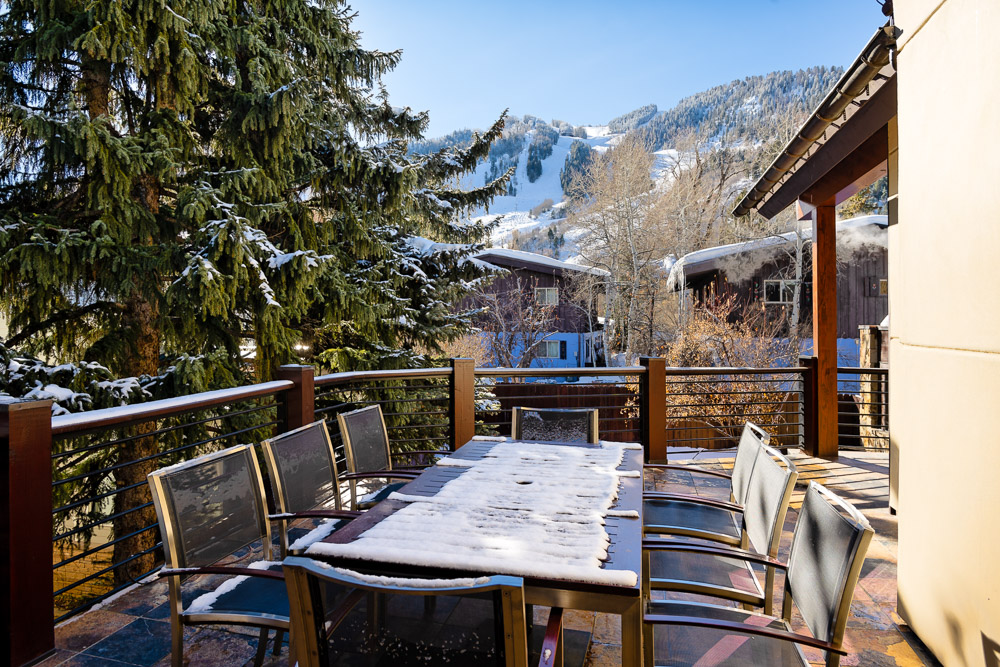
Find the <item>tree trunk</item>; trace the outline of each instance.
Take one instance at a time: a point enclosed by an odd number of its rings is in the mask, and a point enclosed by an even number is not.
[[[135,488],[126,489],[115,496],[114,514],[126,513],[116,518],[113,523],[115,539],[137,533],[113,546],[113,563],[128,561],[114,570],[115,585],[125,584],[148,572],[154,565],[157,555],[151,551],[158,541],[157,518],[153,506],[141,507],[152,502],[149,487],[144,483],[147,475],[159,466],[158,459],[142,460],[155,455],[159,450],[157,439],[151,436],[130,440],[119,445],[117,463],[136,462],[115,471],[115,484],[118,489],[135,485]],[[160,343],[157,306],[138,295],[134,295],[126,301],[123,327],[134,340],[132,356],[125,371],[128,376],[155,375],[158,369]],[[128,434],[133,436],[154,431],[157,423],[149,422],[133,427]],[[132,557],[147,551],[142,556]]]

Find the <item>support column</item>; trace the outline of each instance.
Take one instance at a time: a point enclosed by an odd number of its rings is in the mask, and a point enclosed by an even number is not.
[[[54,651],[53,611],[52,528],[52,463],[51,400],[21,401],[0,404],[0,440],[6,447],[6,489],[2,496],[2,529],[0,536],[0,567],[6,592],[2,612],[9,664],[17,666],[31,663]]]
[[[276,370],[275,380],[291,380],[295,385],[292,389],[285,393],[279,404],[279,419],[281,432],[287,432],[311,423],[315,420],[315,393],[314,370],[312,366],[306,365],[283,365]]]
[[[666,422],[666,360],[661,357],[643,357],[639,362],[645,369],[645,373],[640,378],[640,437],[644,450],[644,462],[657,461],[667,461]]]
[[[450,403],[449,407],[451,447],[454,451],[468,442],[475,434],[475,360],[466,358],[451,358],[452,374],[450,385]]]
[[[816,374],[816,456],[825,458],[836,457],[838,453],[837,356],[836,221],[835,200],[832,198],[816,206],[814,213],[812,257],[813,267],[813,354],[817,357]]]

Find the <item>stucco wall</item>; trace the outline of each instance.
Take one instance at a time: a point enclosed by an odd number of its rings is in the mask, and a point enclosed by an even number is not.
[[[898,58],[898,223],[890,228],[890,411],[893,446],[898,449],[899,589],[900,612],[945,665],[1000,665],[1000,314],[1000,220],[996,196],[1000,178],[1000,0],[896,0],[896,24],[903,29]]]

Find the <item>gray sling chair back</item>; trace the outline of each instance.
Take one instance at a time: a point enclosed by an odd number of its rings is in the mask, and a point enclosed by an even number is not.
[[[679,464],[661,464],[653,463],[644,465],[644,469],[649,470],[679,471],[694,475],[703,475],[710,478],[718,478],[729,482],[730,501],[742,506],[745,496],[748,482],[759,446],[768,444],[771,436],[758,426],[750,422],[746,422],[743,429],[734,461],[733,469],[731,473],[708,469],[693,465]]]
[[[528,663],[527,620],[522,579],[506,576],[435,580],[372,576],[340,569],[307,558],[291,557],[283,562],[291,609],[292,634],[296,661],[300,667],[329,667],[355,665],[410,667],[433,665],[504,666],[526,667]],[[562,609],[552,609],[538,664],[542,667],[561,665]]]
[[[511,438],[515,440],[525,440],[559,442],[579,442],[597,444],[599,440],[598,409],[527,408],[514,406],[512,412]]]
[[[767,450],[765,457],[774,456],[792,472],[796,467],[782,454],[763,443],[758,433],[747,425],[738,450],[731,481],[730,502],[693,495],[644,491],[644,532],[651,534],[678,535],[720,542],[734,546],[746,546],[740,514],[748,500],[754,472],[762,451]]]
[[[764,606],[766,615],[772,613],[774,566],[765,566],[765,583],[762,587],[750,563],[739,556],[742,552],[721,551],[717,547],[674,540],[645,540],[643,544],[644,572],[649,589],[679,591],[720,597],[756,606]],[[776,450],[766,446],[760,446],[749,482],[742,514],[742,545],[752,547],[753,553],[776,557],[790,499],[798,474],[796,467]]]
[[[311,544],[343,526],[348,521],[358,516],[359,512],[343,511],[335,453],[324,421],[321,420],[261,442],[277,513],[268,517],[279,522],[282,559],[290,552],[301,552]],[[307,532],[292,523],[300,524],[310,519],[326,520]]]
[[[811,481],[798,518],[787,564],[765,556],[746,554],[745,559],[786,570],[781,617],[758,614],[730,607],[681,601],[654,600],[648,602],[644,622],[651,630],[654,639],[645,645],[647,665],[704,665],[723,664],[774,665],[809,665],[799,646],[809,646],[826,651],[826,666],[839,666],[845,630],[855,589],[867,550],[874,533],[867,520],[856,508],[815,482]],[[812,637],[791,631],[792,604],[797,608]]]
[[[369,509],[419,474],[416,466],[399,469],[393,469],[392,458],[422,455],[441,455],[449,452],[434,450],[422,450],[396,454],[391,453],[387,430],[380,405],[375,405],[336,415],[345,449],[349,472],[339,478],[350,483],[351,509]],[[404,480],[387,484],[380,489],[359,500],[357,492],[357,481],[378,478]]]
[[[271,536],[260,471],[252,446],[242,445],[204,456],[148,474],[148,480],[159,521],[166,562],[159,576],[167,577],[172,637],[172,664],[177,667],[183,664],[183,632],[185,626],[199,624],[226,624],[256,626],[260,628],[256,665],[262,664],[266,651],[269,629],[276,629],[275,654],[279,651],[284,631],[289,628],[288,601],[279,562],[271,562]],[[232,575],[185,606],[182,599],[182,580],[190,575]],[[226,564],[238,561],[238,555],[249,556],[255,547],[259,549],[260,558],[244,567]]]

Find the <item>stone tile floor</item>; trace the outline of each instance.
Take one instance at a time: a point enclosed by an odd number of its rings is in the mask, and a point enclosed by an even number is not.
[[[805,486],[813,479],[840,494],[865,513],[876,532],[856,592],[844,646],[851,652],[840,663],[847,666],[936,665],[936,661],[896,614],[896,519],[888,511],[888,460],[886,454],[869,452],[845,452],[835,461],[813,459],[794,449],[791,455],[801,473],[786,525],[779,559],[786,557]],[[166,584],[155,580],[135,588],[100,608],[81,615],[56,627],[56,653],[40,664],[48,667],[63,665],[69,667],[170,665],[170,634]],[[192,665],[252,665],[257,644],[257,630],[228,627],[200,627],[186,629],[186,663]],[[619,619],[615,616],[570,610],[565,617],[565,628],[591,634],[584,664],[590,667],[621,664]],[[716,482],[682,472],[647,477],[647,487],[670,491],[694,493],[718,498],[728,492]],[[732,466],[732,453],[706,452],[687,456],[699,464],[725,469]],[[269,656],[268,665],[287,665],[287,643],[279,656]],[[548,610],[535,608],[536,621],[543,624]],[[822,656],[817,652],[808,656],[814,664],[822,664]]]

